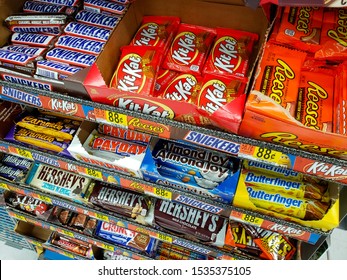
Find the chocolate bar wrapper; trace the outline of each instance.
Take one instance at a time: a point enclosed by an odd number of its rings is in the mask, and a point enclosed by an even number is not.
[[[133,260],[129,255],[128,257],[128,253],[124,252],[112,251],[104,250],[103,253],[103,260]]]
[[[54,136],[57,140],[64,141],[66,140],[71,141],[79,126],[80,122],[75,120],[60,118],[55,116],[49,115],[37,114],[39,115],[32,115],[24,115],[23,118],[19,118],[16,122],[17,126],[25,128],[32,131],[49,135]]]
[[[223,167],[208,161],[202,160],[198,158],[193,158],[189,156],[177,154],[160,146],[161,145],[156,145],[153,150],[152,153],[153,158],[158,165],[165,166],[169,168],[178,170],[178,171],[213,181],[217,182],[221,182],[225,180],[231,172],[230,168]]]
[[[159,241],[147,235],[127,229],[118,225],[110,223],[100,221],[97,226],[96,233],[97,236],[104,239],[116,244],[130,247],[141,252],[145,253],[150,256],[154,255],[156,251],[158,243]]]
[[[291,243],[289,239],[282,235],[276,232],[269,231],[261,228],[251,226],[247,224],[242,224],[243,228],[247,231],[249,235],[251,235],[254,242],[262,251],[262,258],[273,260],[288,260],[292,259],[296,251],[295,246]]]
[[[65,226],[67,226],[72,217],[73,213],[71,210],[62,208],[57,206],[55,206],[48,220],[51,222]]]
[[[123,15],[127,10],[127,5],[123,5],[113,1],[97,0],[84,0],[84,9],[86,10],[110,14]]]
[[[250,201],[258,208],[269,210],[289,216],[292,216],[304,220],[319,220],[323,218],[329,208],[330,204],[316,200],[300,198],[296,198],[292,196],[285,194],[278,193],[271,191],[265,190],[255,187],[251,186],[247,186],[247,190],[249,194]]]
[[[89,197],[89,202],[99,207],[116,213],[123,216],[134,219],[139,223],[147,225],[151,223],[152,219],[151,211],[150,210],[152,203],[151,199],[145,195],[141,194],[128,190],[114,186],[108,185],[100,182],[96,182],[94,186],[91,194]]]
[[[44,77],[62,80],[78,72],[83,69],[83,68],[55,61],[45,60],[41,60],[36,63],[36,75],[42,76]]]
[[[67,25],[64,29],[64,33],[73,36],[77,36],[85,38],[89,38],[95,40],[106,42],[109,38],[111,34],[111,30],[110,29],[106,29],[102,27],[94,26],[87,24],[86,24],[79,22],[71,22],[67,24]]]
[[[2,65],[17,65],[29,68],[34,68],[34,62],[35,62],[37,58],[31,56],[23,53],[19,53],[2,49],[0,49],[0,61]]]
[[[51,47],[54,45],[55,37],[56,36],[43,34],[23,33],[13,33],[11,39],[11,43],[14,44],[20,44],[32,46],[41,47]]]
[[[78,6],[71,6],[64,4],[58,4],[39,1],[26,1],[23,6],[23,12],[30,13],[38,13],[36,14],[47,13],[53,14],[58,13],[63,13],[67,15],[71,16],[75,15],[78,10]]]
[[[80,51],[85,53],[89,53],[94,55],[98,55],[102,50],[105,44],[105,42],[95,40],[88,38],[83,38],[75,36],[69,35],[62,35],[64,36],[60,36],[55,44],[55,47],[57,47],[69,49],[75,51]]]
[[[226,232],[227,220],[223,217],[181,204],[165,200],[157,200],[155,204],[154,217],[154,223],[160,227],[174,233],[199,242],[220,247],[224,245],[225,236]]]
[[[67,198],[74,201],[84,203],[84,197],[92,181],[92,180],[86,177],[80,176],[79,174],[70,172],[40,163],[35,163],[32,168],[26,179],[26,184],[39,189],[43,191]]]
[[[157,257],[165,257],[172,260],[207,260],[208,258],[207,256],[190,250],[186,248],[173,244],[162,242],[157,251]]]
[[[251,171],[245,169],[242,171],[245,176],[245,182],[246,186],[253,186],[263,190],[266,190],[287,195],[297,198],[305,199],[311,199],[322,200],[322,199],[327,191],[327,185],[322,185],[299,181],[284,179],[262,173]]]
[[[29,196],[18,194],[13,192],[9,192],[5,197],[5,202],[9,204],[11,206],[17,209],[25,211],[25,212],[35,216],[38,216],[46,220],[49,216],[52,208],[52,205],[47,204],[44,202],[38,199]]]
[[[25,13],[13,14],[5,19],[6,24],[9,26],[34,25],[44,25],[57,26],[61,26],[65,25],[68,21],[68,17],[67,15],[59,14],[45,14],[29,13]],[[30,1],[27,1],[24,5],[28,2]]]
[[[50,243],[54,245],[62,248],[76,254],[92,259],[94,259],[93,251],[91,245],[86,242],[81,241],[71,237],[63,236],[55,232],[51,235],[49,242]]]
[[[115,15],[111,15],[85,10],[80,10],[75,17],[76,21],[88,24],[93,25],[112,30],[120,21],[122,17]]]
[[[146,145],[148,144],[151,138],[151,136],[137,131],[125,129],[111,125],[107,124],[99,124],[98,128],[98,132],[101,134],[106,135],[117,138],[141,144]]]
[[[80,1],[81,0],[34,0],[37,1],[47,3],[60,5],[73,6],[78,6]]]
[[[1,161],[4,164],[11,167],[17,168],[23,170],[27,170],[31,167],[32,163],[32,161],[12,155],[8,154],[5,154]]]
[[[79,52],[56,47],[56,48],[51,49],[46,55],[46,59],[60,62],[79,67],[83,67],[84,68],[92,65],[95,61],[97,57],[96,55]]]
[[[33,47],[21,45],[8,45],[1,48],[3,50],[25,54],[36,58],[37,57],[43,57],[45,53],[47,50],[47,48],[37,47]]]
[[[22,181],[25,177],[25,172],[21,169],[14,167],[8,166],[0,163],[0,177],[1,177],[7,180],[17,182]]]

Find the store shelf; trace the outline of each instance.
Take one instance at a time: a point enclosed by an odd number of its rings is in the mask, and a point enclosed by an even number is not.
[[[347,184],[347,176],[341,178],[340,174],[347,172],[347,161],[327,156],[317,154],[289,147],[257,140],[213,129],[209,129],[168,119],[158,117],[94,102],[75,98],[55,92],[49,92],[38,89],[4,81],[0,81],[0,86],[10,87],[20,92],[29,93],[36,98],[29,98],[25,101],[0,94],[0,99],[2,99],[28,106],[77,117],[88,120],[100,123],[105,123],[153,135],[162,138],[176,140],[183,140],[199,146],[244,159],[259,161],[273,165],[280,166],[279,158],[284,154],[290,158],[292,163],[291,169],[303,173],[325,179]],[[27,100],[36,100],[32,104]]]
[[[62,169],[78,173],[94,179],[112,184],[116,181],[119,186],[162,199],[168,200],[185,204],[191,206],[188,202],[198,201],[205,205],[214,206],[210,209],[218,208],[219,212],[215,211],[213,213],[245,223],[278,232],[292,238],[315,244],[320,237],[329,235],[329,232],[319,230],[302,226],[297,224],[261,214],[251,211],[216,202],[209,199],[197,196],[189,193],[174,191],[172,189],[150,183],[137,178],[130,177],[116,172],[110,172],[107,170],[96,166],[58,157],[54,155],[47,156],[45,153],[19,145],[15,145],[2,140],[0,140],[0,148],[3,152],[8,153],[51,165]],[[189,198],[186,203],[182,198]],[[206,211],[204,207],[201,208],[197,207],[196,208]],[[57,198],[53,197],[51,199],[55,200]]]

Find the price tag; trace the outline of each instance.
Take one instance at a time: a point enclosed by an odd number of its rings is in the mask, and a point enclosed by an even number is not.
[[[72,232],[65,230],[64,231],[63,229],[59,231],[64,235],[74,238],[74,234]]]
[[[163,241],[168,243],[172,243],[173,242],[172,238],[161,233],[158,233],[157,236],[157,238]]]
[[[9,186],[8,188],[7,184],[4,183],[0,183],[0,188],[7,190],[9,190]]]
[[[87,175],[97,179],[101,179],[102,180],[103,178],[102,173],[99,171],[93,169],[87,168],[86,169],[86,173]]]
[[[157,188],[153,188],[153,194],[161,198],[167,199],[170,200],[172,199],[172,193],[169,191],[168,191],[161,189]]]
[[[13,217],[16,219],[23,221],[26,221],[26,218],[24,216],[14,213]]]
[[[40,242],[32,240],[28,241],[35,246],[42,247],[42,244]]]
[[[281,152],[278,152],[267,148],[255,147],[253,154],[253,156],[256,160],[260,160],[265,161],[270,163],[274,163],[288,166],[289,163],[290,165],[290,159],[286,155]]]
[[[53,204],[51,198],[41,195],[38,195],[38,199],[49,204]]]
[[[114,250],[115,252],[115,247],[111,246],[112,245],[104,244],[102,242],[101,246],[103,249],[108,250],[113,252]]]
[[[26,158],[33,160],[33,156],[32,156],[31,152],[23,149],[18,148],[17,151],[18,155],[19,155]]]
[[[261,218],[252,216],[252,215],[247,214],[243,214],[242,217],[242,221],[243,221],[249,224],[255,225],[259,227],[263,224],[264,220]]]
[[[104,222],[109,222],[109,218],[105,215],[99,213],[95,213],[95,217],[99,220],[106,221]]]
[[[115,112],[109,111],[105,111],[105,120],[109,123],[119,126],[121,126],[127,128],[128,126],[127,116],[123,114],[120,114]]]

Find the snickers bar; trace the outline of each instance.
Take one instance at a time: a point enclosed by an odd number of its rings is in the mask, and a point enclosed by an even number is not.
[[[3,50],[25,54],[34,57],[36,57],[44,55],[44,54],[47,50],[46,48],[38,47],[33,47],[21,45],[8,45],[1,48]]]
[[[94,39],[96,40],[107,41],[110,36],[111,32],[111,30],[102,28],[101,27],[93,26],[87,24],[76,22],[70,22],[65,28],[64,30],[66,34],[71,35],[77,36]]]
[[[46,60],[42,60],[37,62],[36,67],[36,72],[35,74],[40,76],[57,79],[61,79],[62,80],[78,72],[83,69],[83,68],[75,66],[72,66],[68,64],[62,63],[55,61]]]
[[[61,5],[70,6],[75,6],[79,4],[80,0],[34,0],[36,1],[48,3]]]
[[[34,65],[35,58],[29,55],[21,53],[13,52],[6,50],[0,49],[0,62],[5,65],[9,64],[14,65],[18,65],[30,67],[30,68],[35,66]]]
[[[62,5],[58,5],[45,3],[41,3],[36,1],[27,1],[24,3],[23,10],[24,12],[31,13],[61,13],[65,11],[66,7]]]
[[[126,6],[112,1],[98,0],[85,0],[84,3],[84,9],[96,12],[101,12],[105,13],[118,14],[122,15],[126,12],[127,8]]]
[[[80,51],[86,53],[95,54],[95,55],[99,54],[102,50],[105,44],[105,42],[103,42],[95,40],[73,36],[67,35],[62,35],[64,36],[60,36],[58,40],[55,44],[56,48],[57,47],[73,50],[76,51]]]
[[[80,10],[82,11],[78,12],[75,18],[77,21],[83,23],[97,26],[109,29],[113,29],[119,22],[121,18],[115,15],[109,15],[101,13],[94,12],[86,10]]]
[[[77,66],[80,67],[86,67],[90,66],[95,62],[96,58],[96,56],[91,54],[87,54],[79,52],[64,49],[60,48],[54,48],[47,53],[46,57],[48,60],[52,60]]]
[[[63,29],[63,28],[59,26],[41,25],[33,26],[35,25],[19,25],[17,26],[13,25],[9,28],[12,32],[21,33],[32,33],[41,34],[54,35],[58,35],[62,33]]]
[[[58,25],[56,26],[64,25],[67,23],[67,19],[68,19],[67,15],[59,14],[39,14],[23,13],[21,14],[13,15],[6,18],[5,20],[6,24],[10,26],[14,25],[18,26],[19,25]]]
[[[51,35],[40,34],[26,33],[13,33],[11,39],[11,43],[14,44],[20,44],[34,46],[45,47],[52,46],[55,39],[55,36]]]

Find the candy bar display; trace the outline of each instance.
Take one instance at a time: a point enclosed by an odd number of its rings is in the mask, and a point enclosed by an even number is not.
[[[63,170],[44,164],[35,162],[26,179],[26,184],[43,191],[56,195],[67,198],[74,201],[81,203],[85,203],[87,202],[85,198],[90,187],[92,187],[93,181],[89,178],[79,175],[79,174]]]
[[[142,194],[137,193],[125,189],[110,185],[98,182],[96,182],[91,193],[89,197],[89,201],[94,205],[118,214],[124,217],[131,218],[137,222],[146,225],[150,225],[152,221],[153,217],[153,209],[152,211],[153,204],[152,199]]]
[[[120,225],[106,222],[99,221],[97,226],[96,233],[95,231],[96,236],[109,241],[110,242],[119,245],[131,248],[137,251],[143,252],[149,256],[154,256],[157,249],[158,244],[158,240],[155,239],[147,235],[131,230],[125,228]]]
[[[28,113],[24,113],[15,120],[15,123],[6,136],[5,139],[12,142],[17,143],[55,153],[62,156],[71,157],[67,149],[80,124],[80,121],[69,119],[41,113],[36,114]]]
[[[150,147],[147,151],[141,167],[144,179],[156,183],[175,188],[181,189],[219,201],[230,203],[232,200],[238,180],[239,172],[239,160],[235,158],[224,155],[192,146],[184,142],[175,142],[162,139],[152,138]]]

